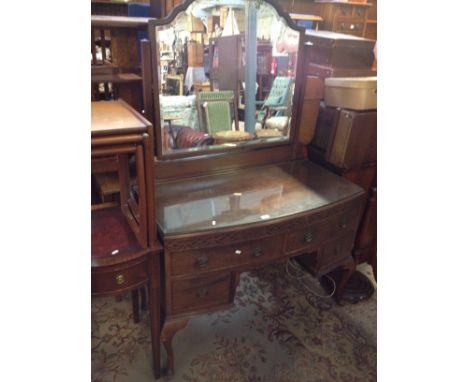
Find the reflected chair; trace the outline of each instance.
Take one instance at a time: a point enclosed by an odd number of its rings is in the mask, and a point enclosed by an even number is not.
[[[234,129],[239,131],[239,125],[234,93],[232,90],[224,90],[222,91],[202,91],[197,94],[197,106],[200,122],[200,127],[210,134],[213,135],[221,131],[231,131],[234,120]]]
[[[284,107],[277,108],[275,115],[271,116],[266,116],[263,130],[275,130],[280,132],[284,135],[288,135],[288,129],[291,117],[292,102],[293,98],[295,83],[291,83],[286,106]]]
[[[256,104],[261,107],[257,113],[257,122],[261,123],[263,128],[267,119],[274,116],[282,116],[288,109],[288,105],[293,81],[293,77],[283,77],[277,76],[274,80],[270,91],[267,97],[264,101],[257,101]]]
[[[199,92],[197,95],[197,105],[199,112],[201,126],[205,127],[208,133],[212,135],[216,144],[225,144],[233,142],[238,142],[251,140],[254,136],[250,133],[246,132],[239,128],[240,123],[238,119],[237,109],[235,101],[235,96],[232,90],[208,92]]]

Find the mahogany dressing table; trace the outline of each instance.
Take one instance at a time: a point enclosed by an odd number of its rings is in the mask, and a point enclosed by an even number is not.
[[[138,288],[148,285],[153,357],[153,368],[155,377],[160,378],[160,257],[163,247],[156,239],[154,223],[153,154],[152,125],[123,101],[110,101],[92,102],[91,145],[92,158],[113,155],[117,155],[120,191],[120,206],[116,203],[106,203],[92,206],[91,219],[92,244],[91,249],[91,291],[93,296],[119,295],[131,290],[134,303],[134,320],[138,310],[138,298]],[[135,159],[137,193],[130,187],[130,156]]]
[[[244,1],[219,0],[215,8],[210,0],[194,0],[177,6],[166,19],[149,21],[150,46],[143,44],[143,62],[150,62],[150,69],[143,67],[144,81],[151,84],[152,92],[145,94],[145,105],[154,105],[146,114],[153,116],[156,137],[155,182],[157,233],[164,247],[162,312],[164,317],[161,340],[168,354],[168,372],[174,373],[174,352],[171,339],[194,315],[224,308],[233,303],[241,272],[296,257],[318,276],[340,267],[345,274],[336,287],[335,297],[339,300],[342,289],[355,267],[351,251],[366,196],[361,188],[307,160],[305,145],[312,139],[317,113],[309,111],[318,108],[322,90],[316,78],[305,75],[303,57],[304,33],[277,4],[269,0]],[[199,147],[176,149],[164,144],[165,116],[169,111],[162,106],[170,104],[171,99],[162,100],[161,81],[165,74],[159,63],[165,54],[170,57],[172,42],[190,35],[188,19],[216,16],[220,8],[235,9],[234,15],[244,12],[244,17],[237,17],[237,23],[245,45],[238,62],[245,63],[238,74],[243,79],[245,107],[242,124],[233,122],[232,117],[237,113],[219,112],[230,108],[221,101],[212,110],[201,108],[197,126],[188,116],[177,121],[182,127],[210,133],[202,122],[217,112],[216,118],[232,118],[222,126],[244,126],[243,130],[256,137],[250,141],[221,143],[215,142]],[[289,106],[273,117],[286,118],[287,124],[281,136],[258,138],[256,119],[269,94],[258,95],[256,91],[257,41],[271,44],[273,57],[279,64],[264,81],[272,84],[276,78],[289,85],[274,97],[279,104],[282,94],[290,101]],[[210,79],[210,91],[237,91]],[[200,95],[187,94],[187,105]]]

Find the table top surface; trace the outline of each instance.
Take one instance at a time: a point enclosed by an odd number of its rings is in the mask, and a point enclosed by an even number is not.
[[[302,160],[283,164],[249,168],[226,173],[158,183],[156,187],[157,222],[160,231],[165,235],[185,234],[203,231],[211,231],[222,228],[230,228],[242,225],[266,222],[319,209],[363,193],[362,189],[356,185],[307,160]]]
[[[116,101],[101,101],[91,102],[91,131],[92,135],[98,135],[114,133],[138,133],[147,130],[147,126],[143,121],[143,117],[139,118],[134,110],[130,106],[118,100]]]

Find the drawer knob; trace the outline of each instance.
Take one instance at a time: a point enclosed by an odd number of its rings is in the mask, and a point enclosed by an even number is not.
[[[198,268],[203,268],[207,266],[208,264],[209,259],[208,256],[204,255],[197,259],[197,264]]]
[[[237,255],[241,255],[242,253],[242,251],[238,249],[236,250],[235,251],[236,256]]]
[[[125,281],[125,279],[123,275],[121,274],[120,274],[116,276],[116,282],[118,285],[122,285]]]
[[[308,243],[312,242],[313,238],[313,236],[312,232],[307,232],[304,237],[305,242]]]
[[[350,27],[351,30],[354,30],[355,29],[355,25],[353,24],[351,24]]]
[[[202,298],[206,296],[208,291],[206,287],[201,287],[203,288],[199,288],[196,293],[199,298]]]
[[[253,255],[254,257],[258,257],[262,255],[263,253],[263,252],[262,248],[258,246],[254,248]]]
[[[344,229],[347,227],[347,223],[345,219],[342,219],[339,224],[339,228]]]

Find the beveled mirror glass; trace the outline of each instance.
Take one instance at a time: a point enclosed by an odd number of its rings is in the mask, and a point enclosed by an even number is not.
[[[156,124],[160,154],[165,155],[188,152],[208,152],[255,144],[288,142],[290,135],[300,33],[298,28],[292,29],[271,4],[257,0],[196,0],[169,18],[170,22],[157,21],[153,31],[151,26],[153,50],[158,65],[155,71],[155,108],[159,113],[160,125]]]

